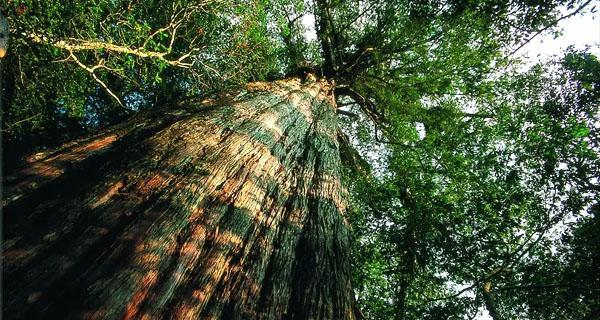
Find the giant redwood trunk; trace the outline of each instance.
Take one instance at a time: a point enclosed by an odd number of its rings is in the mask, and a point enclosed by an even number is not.
[[[309,78],[305,80],[291,79],[267,83],[254,83],[216,99],[191,101],[138,116],[100,135],[69,144],[54,152],[33,155],[26,166],[4,180],[4,311],[6,319],[354,319],[348,257],[348,231],[344,216],[345,196],[340,180],[340,162],[336,137],[337,127],[330,83]]]

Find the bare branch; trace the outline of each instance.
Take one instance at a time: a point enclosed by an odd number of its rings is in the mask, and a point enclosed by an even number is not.
[[[125,107],[119,98],[110,89],[103,81],[99,79],[95,73],[95,69],[101,68],[104,62],[102,59],[99,64],[91,68],[82,63],[74,54],[71,50],[70,52],[70,58],[72,58],[75,63],[83,69],[87,71],[98,84],[111,96],[117,101],[120,106]]]
[[[554,288],[567,288],[579,290],[583,291],[600,292],[600,289],[584,287],[575,285],[568,283],[558,283],[554,284],[543,284],[521,285],[507,286],[496,289],[501,291],[510,290],[536,290]]]
[[[17,125],[18,124],[32,120],[37,117],[41,115],[41,113],[36,113],[35,115],[28,117],[24,119],[20,120],[8,125],[6,125],[7,128],[0,131],[5,132],[10,132],[11,128]]]
[[[478,282],[474,284],[464,288],[461,290],[451,295],[438,298],[431,299],[427,299],[426,303],[427,302],[432,302],[444,300],[452,299],[457,297],[461,295],[465,292],[469,291],[473,289],[477,286]]]
[[[344,115],[346,116],[355,118],[359,116],[358,115],[354,113],[348,111],[342,110],[338,108],[336,111],[337,114]]]
[[[578,13],[582,10],[589,4],[590,4],[592,0],[589,0],[580,6],[574,11],[566,15],[560,17],[555,20],[547,26],[539,30],[532,36],[515,49],[509,54],[511,56],[521,49],[530,42],[536,37],[543,32],[555,26],[561,21],[570,17]]]
[[[69,38],[65,40],[53,40],[43,35],[34,33],[24,35],[33,43],[40,44],[50,45],[57,48],[66,50],[70,52],[87,51],[94,51],[103,50],[116,53],[133,55],[142,58],[148,58],[160,60],[172,66],[186,68],[192,67],[192,63],[184,62],[191,54],[200,49],[194,48],[189,52],[174,60],[167,59],[166,56],[170,53],[169,50],[165,52],[160,52],[150,51],[143,48],[132,48],[107,42]]]

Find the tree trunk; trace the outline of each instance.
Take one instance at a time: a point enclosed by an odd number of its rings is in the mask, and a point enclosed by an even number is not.
[[[492,284],[489,280],[483,283],[482,292],[486,308],[488,312],[490,317],[494,320],[501,320],[503,319],[498,310],[493,296],[492,295]]]
[[[340,161],[336,135],[337,129],[331,84],[313,79],[304,80],[290,79],[267,83],[254,83],[213,100],[194,101],[139,116],[98,136],[74,142],[57,151],[32,156],[27,166],[5,179],[4,210],[4,314],[7,319],[158,319],[354,319],[348,255],[348,228],[344,217],[346,194],[340,183]]]

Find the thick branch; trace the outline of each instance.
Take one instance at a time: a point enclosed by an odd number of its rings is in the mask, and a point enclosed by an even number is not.
[[[363,96],[355,90],[349,87],[337,87],[336,90],[336,95],[344,95],[348,96],[354,100],[355,102],[361,109],[367,117],[373,121],[374,129],[374,137],[376,142],[386,144],[390,144],[408,148],[413,148],[416,146],[405,144],[405,143],[382,139],[379,135],[380,129],[385,136],[385,126],[387,122],[383,115],[379,113],[374,104],[368,99]]]
[[[160,60],[170,65],[177,67],[190,68],[194,63],[186,62],[184,61],[194,52],[199,49],[193,49],[189,52],[174,60],[167,59],[166,56],[170,54],[170,50],[163,52],[150,51],[142,48],[132,48],[107,42],[70,38],[62,40],[54,40],[37,33],[25,34],[30,41],[37,44],[48,45],[71,52],[86,51],[94,51],[103,50],[115,53],[133,55],[142,58],[147,58]]]
[[[368,164],[362,159],[360,155],[353,147],[351,143],[349,138],[342,130],[338,129],[337,134],[337,138],[339,142],[340,148],[340,156],[342,161],[347,164],[351,168],[355,168],[357,171],[366,176],[370,174],[370,169]]]
[[[359,116],[358,115],[354,113],[348,111],[342,110],[338,108],[336,111],[337,114],[344,115],[346,116],[355,118]]]
[[[363,96],[358,92],[350,87],[337,87],[336,90],[336,95],[345,95],[349,97],[355,101],[367,115],[374,121],[376,125],[383,125],[385,122],[383,115],[379,113],[375,106],[371,101]]]
[[[489,314],[493,320],[501,320],[503,319],[498,310],[496,305],[495,300],[492,294],[492,285],[491,281],[487,281],[483,284],[482,291],[482,292],[486,308]]]
[[[374,64],[374,54],[377,50],[384,57],[380,60],[378,62],[389,60],[393,55],[405,52],[416,46],[439,40],[444,34],[445,30],[440,30],[422,41],[416,41],[407,43],[403,45],[395,45],[399,41],[392,41],[388,44],[382,47],[378,47],[372,44],[371,41],[366,41],[366,43],[358,48],[354,53],[350,54],[346,60],[347,62],[342,68],[344,76],[352,76],[365,70]]]
[[[331,28],[332,24],[330,17],[327,13],[328,4],[326,0],[315,0],[316,8],[315,16],[317,23],[317,34],[324,56],[324,62],[323,69],[325,74],[329,75],[333,75],[335,71],[336,61],[333,50],[333,33]]]

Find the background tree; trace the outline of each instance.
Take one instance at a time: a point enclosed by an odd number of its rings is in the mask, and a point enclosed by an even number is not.
[[[353,194],[356,244],[354,261],[362,266],[356,268],[355,283],[364,311],[374,319],[397,315],[409,319],[461,317],[473,317],[484,307],[494,319],[530,318],[535,319],[591,319],[598,308],[598,256],[592,248],[582,244],[579,239],[593,243],[591,231],[597,218],[598,178],[598,111],[596,105],[598,59],[591,54],[570,52],[559,63],[546,67],[554,71],[553,77],[539,65],[526,74],[508,74],[495,81],[489,96],[477,97],[486,101],[482,116],[458,115],[452,110],[464,97],[449,96],[442,100],[445,110],[436,115],[435,126],[425,124],[426,131],[421,139],[415,135],[410,145],[393,145],[386,159],[391,169],[382,178],[349,179]],[[581,258],[573,260],[573,253]]]

